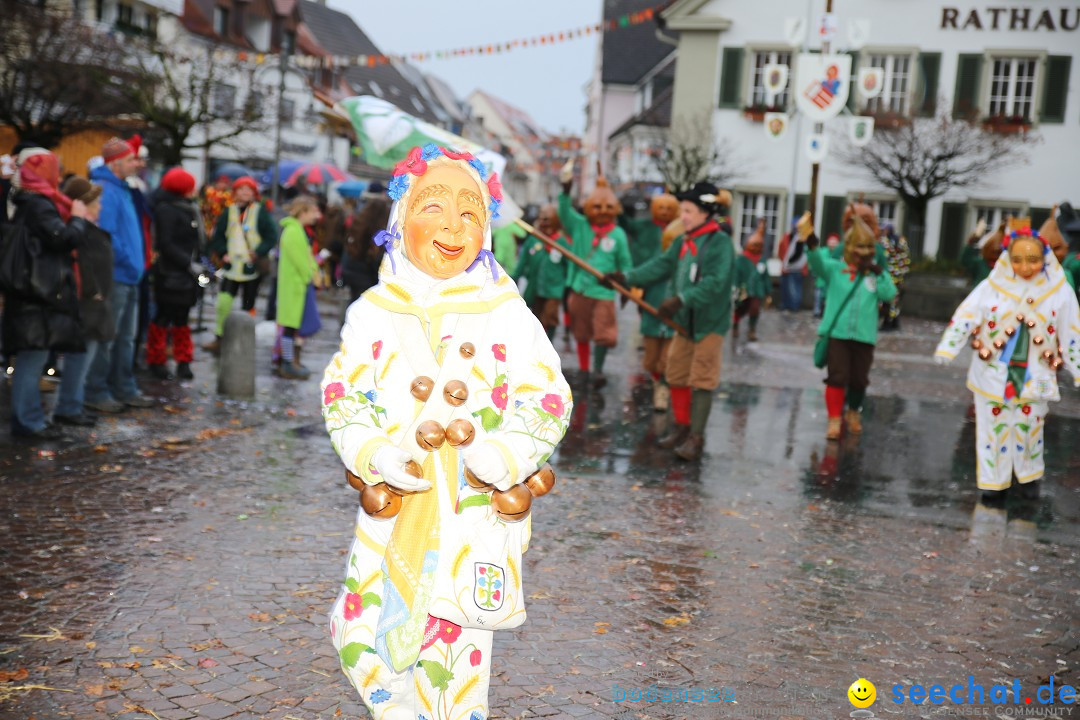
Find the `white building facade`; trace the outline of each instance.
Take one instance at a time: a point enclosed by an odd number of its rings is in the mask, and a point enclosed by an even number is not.
[[[852,90],[848,109],[855,115],[875,115],[879,122],[906,116],[932,116],[936,107],[954,114],[1008,122],[1017,130],[1036,134],[1041,141],[1024,149],[1025,158],[976,187],[952,190],[928,204],[925,228],[910,227],[899,198],[830,154],[821,164],[816,212],[819,232],[836,230],[845,203],[861,194],[878,209],[880,219],[907,231],[921,255],[955,258],[978,216],[993,222],[1005,213],[1031,215],[1036,226],[1061,200],[1080,200],[1075,168],[1080,156],[1080,106],[1075,89],[1079,78],[1074,59],[1080,49],[1080,5],[1074,2],[1013,2],[1002,5],[932,0],[833,0],[838,25],[830,50],[852,54],[853,68],[878,67],[884,71],[883,93],[868,102]],[[825,0],[677,0],[663,14],[669,28],[680,34],[672,120],[711,111],[718,140],[726,139],[739,149],[733,221],[741,238],[749,234],[757,218],[767,218],[771,248],[792,217],[805,210],[811,183],[811,164],[803,150],[814,125],[794,110],[790,89],[773,98],[764,92],[761,73],[766,64],[792,65],[799,52],[820,52],[821,42],[814,32],[825,10]],[[768,109],[791,115],[787,134],[777,140],[767,136],[760,117]],[[848,141],[844,114],[825,125],[832,149]],[[796,18],[811,30],[800,49],[789,42],[785,31]]]

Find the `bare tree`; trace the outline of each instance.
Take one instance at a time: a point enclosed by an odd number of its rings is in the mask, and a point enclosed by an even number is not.
[[[21,139],[32,140],[46,147],[55,147],[68,132],[126,111],[115,89],[122,84],[124,49],[116,40],[80,22],[70,11],[61,11],[51,5],[38,8],[27,3],[4,1],[3,39],[0,43],[0,123],[12,126]]]
[[[707,180],[723,187],[736,177],[734,150],[727,140],[717,143],[712,127],[711,116],[707,113],[674,121],[669,132],[666,143],[653,151],[653,160],[658,171],[671,191],[676,192],[687,190],[697,182]]]
[[[846,141],[840,143],[839,158],[853,169],[867,173],[879,184],[895,192],[904,204],[913,227],[924,228],[927,206],[930,200],[956,188],[974,187],[1003,168],[1013,164],[1028,162],[1024,148],[1040,141],[1039,137],[1026,132],[1005,134],[984,127],[976,121],[952,118],[946,107],[947,103],[940,100],[935,118],[914,118],[898,126],[875,129],[873,138],[867,146],[858,149]]]
[[[272,111],[265,114],[263,105],[277,106],[276,100],[256,82],[256,68],[240,61],[217,56],[210,45],[200,47],[154,41],[138,45],[132,56],[132,66],[137,79],[124,87],[125,95],[149,126],[148,133],[154,140],[155,151],[166,165],[180,164],[189,151],[202,150],[221,144],[227,144],[245,132],[261,132],[272,126]]]

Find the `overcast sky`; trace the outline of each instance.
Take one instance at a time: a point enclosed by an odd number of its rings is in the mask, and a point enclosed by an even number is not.
[[[548,0],[526,3],[516,1],[496,3],[491,0],[458,0],[450,2],[434,0],[328,0],[328,6],[349,13],[378,47],[386,54],[435,51],[522,39],[543,34],[574,29],[601,21],[602,0]],[[597,35],[590,35],[549,46],[517,48],[507,53],[416,63],[421,70],[445,79],[462,100],[475,89],[482,89],[528,112],[541,127],[551,132],[566,130],[580,135],[584,129],[585,87],[596,59]]]

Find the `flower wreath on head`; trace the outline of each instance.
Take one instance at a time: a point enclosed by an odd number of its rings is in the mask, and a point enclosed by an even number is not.
[[[392,179],[388,184],[387,193],[396,205],[409,191],[413,177],[419,177],[427,172],[429,163],[442,157],[455,161],[465,161],[477,174],[480,180],[486,187],[490,198],[488,206],[490,217],[487,224],[490,229],[490,221],[499,218],[499,209],[503,201],[502,187],[497,173],[488,174],[487,169],[481,161],[470,152],[459,152],[430,143],[421,147],[414,147],[405,159],[395,166]],[[396,240],[401,238],[395,219],[397,213],[392,210],[391,217],[392,227],[388,230],[380,230],[374,237],[375,244],[384,247],[391,264],[392,272],[397,273],[396,263],[393,252]],[[493,281],[498,279],[497,263],[491,251],[485,248],[480,251],[476,260],[467,270],[471,270],[478,264],[487,264],[491,271]]]
[[[1010,230],[1005,233],[1001,243],[1002,249],[1007,251],[1012,241],[1018,238],[1031,238],[1039,241],[1043,245],[1043,255],[1051,252],[1051,248],[1047,240],[1041,236],[1038,231],[1030,228],[1019,228]]]

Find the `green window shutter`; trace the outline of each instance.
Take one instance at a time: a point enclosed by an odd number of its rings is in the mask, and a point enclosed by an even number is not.
[[[858,114],[856,95],[858,83],[858,54],[855,52],[847,52],[851,57],[851,72],[849,82],[849,93],[846,105],[849,111]]]
[[[980,54],[960,54],[958,57],[956,85],[953,102],[953,118],[969,118],[977,115],[979,108],[979,94],[984,57]]]
[[[808,209],[808,202],[809,198],[807,194],[796,194],[793,205],[792,217],[801,217],[804,212]]]
[[[823,241],[832,233],[836,233],[842,236],[842,220],[844,209],[847,204],[847,198],[844,196],[830,196],[826,195],[823,200],[823,206],[820,226],[821,230],[821,237]]]
[[[723,47],[719,101],[719,107],[726,108],[738,108],[742,106],[741,96],[742,92],[742,71],[744,52],[743,47]]]
[[[936,114],[939,76],[941,57],[941,53],[920,53],[918,59],[919,75],[914,106],[917,116],[932,117]]]
[[[965,228],[967,212],[967,204],[958,202],[944,202],[943,207],[937,256],[939,258],[949,260],[958,260],[967,235]]]
[[[1063,123],[1065,116],[1066,99],[1068,92],[1068,82],[1072,56],[1048,56],[1046,64],[1046,74],[1042,90],[1040,121],[1046,123]]]
[[[1031,228],[1036,231],[1040,229],[1043,223],[1049,218],[1053,208],[1045,207],[1030,207],[1029,214],[1031,221]]]

